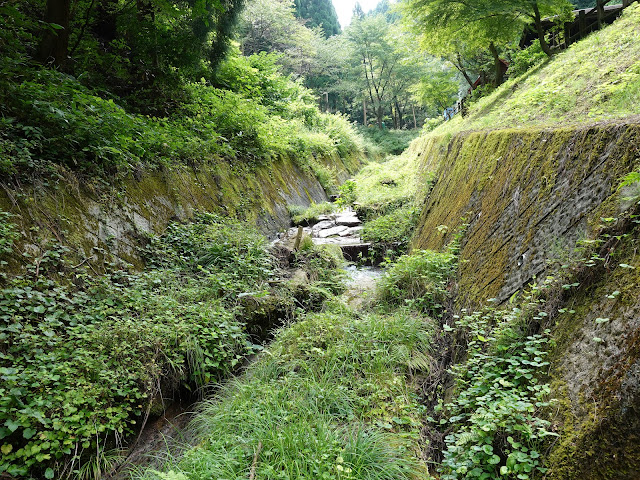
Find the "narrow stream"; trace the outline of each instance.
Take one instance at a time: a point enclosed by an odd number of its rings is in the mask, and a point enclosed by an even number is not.
[[[163,415],[148,422],[128,453],[125,462],[112,474],[104,477],[109,480],[128,480],[130,470],[147,467],[160,467],[166,453],[189,443],[187,423],[193,418],[193,404],[176,402],[167,407]],[[319,223],[304,230],[316,244],[338,244],[348,261],[352,247],[362,245],[359,235],[361,229],[360,222],[353,211],[349,210],[322,219]],[[344,269],[346,276],[346,290],[343,297],[348,305],[355,309],[360,308],[374,293],[378,279],[384,274],[382,268],[367,266],[360,266],[350,263]],[[297,228],[293,228],[276,241],[289,242],[297,233]]]
[[[347,289],[343,296],[344,296],[348,305],[355,309],[360,308],[364,302],[372,296],[375,290],[378,280],[384,273],[382,269],[378,267],[362,266],[358,267],[350,263],[345,269],[349,279],[347,283]]]

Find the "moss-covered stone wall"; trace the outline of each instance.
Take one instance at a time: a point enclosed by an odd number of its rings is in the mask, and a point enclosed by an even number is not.
[[[640,468],[640,257],[637,250],[640,245],[639,225],[612,247],[604,268],[600,268],[570,293],[564,312],[555,319],[553,331],[556,344],[551,360],[552,390],[553,397],[559,400],[553,407],[552,421],[561,435],[552,450],[549,460],[551,467],[549,478],[556,480],[574,479],[637,479]]]
[[[611,123],[574,128],[485,131],[460,134],[451,138],[425,137],[411,146],[423,169],[435,173],[435,185],[424,205],[413,247],[440,249],[464,223],[469,223],[462,244],[459,271],[459,306],[474,307],[493,297],[503,302],[551,265],[574,264],[581,251],[575,249],[577,239],[592,238],[604,226],[615,224],[625,205],[617,188],[623,175],[640,166],[640,125]],[[549,322],[556,345],[552,350],[550,370],[553,403],[547,414],[559,435],[548,454],[549,479],[562,480],[636,479],[640,470],[640,250],[639,226],[630,220],[625,234],[610,234],[611,245],[599,254],[604,258],[594,270],[585,262],[579,284],[562,291],[563,308]]]
[[[548,261],[575,244],[576,239],[589,234],[595,221],[616,211],[619,204],[615,190],[621,176],[632,170],[640,155],[640,124],[622,125],[609,124],[579,128],[484,131],[460,134],[452,138],[432,138],[412,147],[424,168],[435,172],[435,185],[424,206],[413,246],[417,248],[440,248],[463,223],[469,224],[462,246],[460,272],[460,289],[469,305],[495,297],[502,302],[544,270]]]
[[[113,186],[105,185],[103,180],[83,179],[72,173],[62,173],[57,180],[36,178],[30,185],[15,181],[0,183],[0,209],[13,213],[12,222],[19,225],[22,235],[18,242],[19,250],[37,252],[47,239],[55,239],[72,250],[80,260],[102,261],[106,254],[140,267],[137,251],[142,235],[162,232],[171,220],[186,220],[197,210],[221,213],[254,222],[268,235],[289,226],[288,204],[308,206],[312,202],[321,202],[327,199],[325,191],[310,169],[302,169],[292,159],[280,158],[266,166],[249,169],[237,167],[222,159],[203,168],[173,167],[157,172],[142,172]],[[317,160],[334,172],[339,179],[345,179],[359,168],[361,160],[357,155],[345,160],[336,156]]]

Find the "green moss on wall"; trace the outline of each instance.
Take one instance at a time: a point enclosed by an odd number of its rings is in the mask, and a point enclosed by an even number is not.
[[[429,137],[417,141],[412,147],[415,157],[423,164],[422,171],[435,172],[435,185],[423,208],[413,247],[439,249],[464,221],[470,224],[462,247],[461,288],[470,303],[483,301],[494,296],[503,300],[525,283],[544,270],[546,255],[552,243],[564,237],[573,237],[590,226],[588,220],[596,212],[610,211],[617,199],[606,200],[613,195],[618,178],[632,169],[636,160],[640,125],[598,125],[580,128],[500,130],[457,134],[442,149],[445,139]],[[449,234],[442,236],[440,225],[447,225]],[[597,210],[603,203],[609,205],[609,210]]]
[[[212,160],[208,166],[196,169],[185,166],[177,166],[153,172],[139,172],[115,186],[94,185],[63,171],[56,181],[37,179],[31,184],[4,184],[0,192],[0,208],[11,213],[21,232],[17,251],[28,251],[36,255],[45,248],[48,240],[54,240],[71,248],[80,261],[88,260],[100,263],[112,254],[122,262],[141,267],[138,253],[141,237],[150,232],[162,232],[170,221],[189,219],[196,210],[213,212],[261,224],[268,234],[288,225],[289,218],[285,207],[288,202],[307,205],[312,201],[320,202],[326,199],[324,190],[310,169],[300,167],[303,162],[283,157],[268,165],[252,169],[236,166],[224,160]],[[341,177],[347,177],[359,168],[362,159],[357,155],[342,160],[338,155],[315,160],[334,170]],[[20,262],[12,262],[11,266],[14,270]]]

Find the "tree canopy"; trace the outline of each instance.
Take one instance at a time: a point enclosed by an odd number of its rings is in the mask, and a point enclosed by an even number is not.
[[[331,0],[295,0],[295,12],[297,17],[308,21],[307,25],[312,28],[315,27],[321,27],[326,37],[339,34],[341,30],[340,24],[335,9]]]

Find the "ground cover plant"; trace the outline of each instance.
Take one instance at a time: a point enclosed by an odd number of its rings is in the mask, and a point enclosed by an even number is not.
[[[442,478],[447,480],[476,478],[491,479],[510,477],[521,479],[534,478],[547,471],[542,456],[550,444],[549,437],[556,437],[545,411],[549,405],[550,386],[542,374],[549,363],[545,358],[548,354],[550,339],[548,330],[541,334],[527,334],[532,317],[541,318],[546,315],[541,304],[529,296],[530,301],[521,308],[498,310],[488,307],[476,312],[463,311],[460,316],[455,316],[455,326],[444,329],[466,341],[466,360],[451,368],[456,389],[448,402],[441,400],[435,408],[435,418],[429,417],[433,429],[441,431],[445,436],[442,462],[440,468]]]
[[[294,290],[285,283],[276,288],[270,284],[278,275],[278,261],[268,252],[265,238],[248,225],[209,214],[201,214],[191,223],[170,225],[164,235],[150,238],[144,253],[148,267],[138,274],[114,265],[104,265],[99,276],[88,266],[74,266],[67,260],[68,249],[52,242],[27,260],[24,274],[3,277],[0,295],[0,371],[0,446],[2,453],[0,472],[17,477],[33,476],[51,478],[83,477],[91,465],[102,465],[106,450],[123,445],[125,440],[152,411],[162,408],[162,397],[170,397],[179,389],[196,389],[219,380],[238,367],[243,358],[254,351],[257,338],[250,336],[252,317],[260,313],[250,310],[238,299],[248,293],[257,298],[268,298],[278,316],[293,317],[297,302],[306,302],[307,308],[319,308],[326,297],[338,291],[339,283],[331,274],[337,265],[329,255],[311,250],[297,256],[297,266],[315,275],[304,291]],[[1,256],[11,254],[11,235],[4,235]],[[3,215],[3,231],[13,227]]]
[[[371,252],[374,258],[392,260],[407,252],[417,222],[420,199],[428,189],[429,181],[418,186],[418,162],[407,153],[397,157],[393,156],[366,164],[356,176],[341,187],[338,203],[344,206],[352,206],[363,221],[362,239],[372,244]]]
[[[371,162],[364,166],[353,179],[355,183],[355,197],[353,201],[359,213],[367,220],[392,211],[403,205],[413,204],[418,190],[417,179],[418,164],[407,154],[395,157],[390,157],[378,162]]]
[[[323,202],[321,203],[313,203],[307,208],[295,206],[290,206],[289,211],[294,225],[310,225],[318,222],[321,216],[333,213],[337,210],[338,206],[337,204],[328,202]]]

